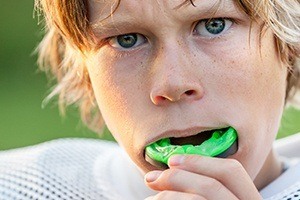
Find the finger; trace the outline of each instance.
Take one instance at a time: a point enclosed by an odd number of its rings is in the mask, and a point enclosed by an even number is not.
[[[145,200],[168,200],[168,199],[172,200],[176,199],[177,200],[207,200],[207,199],[198,195],[193,194],[185,193],[174,191],[163,191],[157,194],[157,195],[146,198]]]
[[[253,182],[246,171],[241,164],[237,160],[231,159],[226,159],[207,157],[194,155],[185,156],[177,155],[173,156],[169,159],[169,167],[173,169],[180,169],[210,177],[219,181],[231,191],[234,195],[240,199],[262,199]]]
[[[168,169],[164,171],[154,171],[146,174],[145,179],[147,185],[151,188],[155,190],[161,191],[166,190],[181,192],[193,194],[198,195],[211,200],[228,199],[238,199],[223,185],[218,181],[212,178],[180,169]]]

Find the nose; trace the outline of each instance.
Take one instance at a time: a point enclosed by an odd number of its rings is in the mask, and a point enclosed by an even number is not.
[[[180,102],[191,102],[199,100],[203,97],[204,91],[200,80],[199,73],[199,69],[197,72],[197,67],[193,66],[191,58],[186,53],[182,54],[180,47],[176,48],[162,48],[164,49],[163,53],[162,50],[159,55],[157,55],[153,65],[154,65],[153,80],[150,96],[152,103],[158,106],[165,105],[169,103]]]
[[[203,92],[199,90],[200,88],[199,89],[193,86],[189,87],[180,87],[178,83],[177,85],[179,86],[175,86],[168,88],[167,88],[164,90],[153,90],[151,93],[151,100],[153,103],[154,104],[158,106],[160,105],[164,105],[169,102],[173,102],[182,101],[190,102],[198,100],[202,98],[202,94]]]

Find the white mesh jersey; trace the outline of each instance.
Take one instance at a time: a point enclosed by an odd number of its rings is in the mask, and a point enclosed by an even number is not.
[[[141,200],[156,193],[146,187],[143,181],[143,177],[134,164],[129,159],[125,153],[116,143],[92,139],[61,139],[29,147],[0,152],[0,200]],[[300,164],[290,168],[281,176],[262,191],[262,195],[267,199],[277,200],[281,199],[288,200],[300,200]]]
[[[124,180],[117,180],[123,178],[127,179],[127,175],[119,178],[119,173],[129,172],[133,170],[122,156],[124,154],[121,150],[115,143],[105,141],[89,139],[60,139],[30,147],[5,151],[0,153],[0,200],[108,200],[131,199],[129,192],[134,194],[139,199],[143,199],[147,193],[139,195],[144,190],[138,191],[132,191],[131,186],[124,183]],[[138,181],[143,181],[141,176],[136,172],[132,172],[137,179],[138,184],[143,184]],[[122,188],[119,184],[123,184]],[[115,169],[118,172],[114,173]]]
[[[300,200],[300,164],[297,165],[292,167],[291,167],[279,177],[260,192],[262,196],[263,196],[265,200]]]

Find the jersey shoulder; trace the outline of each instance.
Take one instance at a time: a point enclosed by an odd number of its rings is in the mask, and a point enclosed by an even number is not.
[[[261,191],[261,195],[266,198],[264,199],[273,200],[299,200],[300,198],[300,162],[297,162],[292,165],[280,176]]]
[[[116,143],[94,139],[60,139],[33,146],[0,152],[0,199],[4,199],[8,200],[13,199],[89,199],[113,199],[113,195],[109,195],[108,188],[106,188],[106,183],[101,181],[101,172],[95,172],[95,162],[99,162],[99,156],[103,161],[103,165],[110,165],[108,163],[110,156],[115,155],[119,148]]]

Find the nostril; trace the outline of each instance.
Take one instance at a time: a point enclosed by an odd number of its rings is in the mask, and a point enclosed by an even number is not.
[[[166,97],[162,96],[157,96],[156,99],[156,101],[162,101],[166,100]]]
[[[165,91],[163,92],[152,91],[150,95],[150,98],[152,102],[156,105],[164,105],[169,102],[176,102],[180,100],[187,100],[189,101],[198,100],[202,98],[203,92],[200,91],[201,88],[196,90],[192,89],[188,90],[181,90],[176,88],[176,90]]]
[[[184,93],[189,96],[194,94],[196,92],[193,90],[189,90]]]

